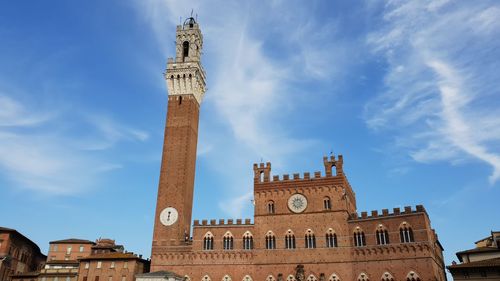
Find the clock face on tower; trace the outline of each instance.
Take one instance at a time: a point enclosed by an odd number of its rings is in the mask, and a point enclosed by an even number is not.
[[[295,213],[300,213],[304,211],[307,207],[307,200],[305,196],[301,194],[298,193],[293,195],[288,199],[288,206],[291,211]]]
[[[168,226],[172,225],[173,224],[177,221],[178,217],[178,213],[176,209],[172,207],[167,207],[169,208],[165,208],[160,214],[160,220],[163,225]]]

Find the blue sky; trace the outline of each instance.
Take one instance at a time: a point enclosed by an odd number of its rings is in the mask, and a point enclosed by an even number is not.
[[[450,265],[456,251],[472,247],[473,242],[499,229],[500,165],[500,4],[495,1],[368,1],[364,2],[342,1],[136,1],[2,1],[0,7],[0,225],[17,229],[32,239],[46,252],[49,241],[71,237],[90,239],[110,236],[129,250],[149,256],[162,145],[167,96],[163,74],[167,58],[174,55],[175,26],[194,9],[204,34],[203,62],[208,78],[208,86],[201,112],[193,218],[198,219],[252,217],[252,164],[261,160],[272,162],[274,174],[322,170],[322,156],[332,152],[344,155],[345,170],[356,193],[359,212],[420,204],[424,205],[446,251],[446,263]]]

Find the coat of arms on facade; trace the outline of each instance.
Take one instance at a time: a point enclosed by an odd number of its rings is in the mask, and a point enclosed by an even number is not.
[[[298,266],[297,264],[296,271],[296,276],[295,276],[297,281],[305,281],[305,277],[304,266],[299,264]]]

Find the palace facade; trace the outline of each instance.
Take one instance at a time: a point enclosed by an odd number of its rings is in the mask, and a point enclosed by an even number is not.
[[[168,60],[165,76],[168,89],[168,106],[152,246],[151,271],[170,271],[194,281],[267,280],[307,281],[372,280],[446,280],[441,246],[424,206],[398,208],[357,213],[356,196],[344,172],[342,155],[323,158],[324,172],[319,172],[277,176],[271,174],[271,163],[259,163],[254,165],[254,219],[220,220],[195,220],[192,226],[192,212],[199,116],[200,108],[206,88],[205,75],[201,62],[203,37],[198,24],[193,18],[189,18],[176,29],[176,57]]]

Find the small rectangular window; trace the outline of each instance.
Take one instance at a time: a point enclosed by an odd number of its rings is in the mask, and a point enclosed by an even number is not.
[[[121,279],[121,281],[126,281],[126,277],[124,274]]]
[[[85,269],[89,269],[89,262],[86,262],[85,265],[84,269],[85,267]]]
[[[57,245],[53,245],[53,251],[57,251],[58,249],[58,245],[56,244]]]
[[[110,268],[115,268],[115,262],[113,261],[112,263],[111,261]]]
[[[109,276],[108,279],[108,281],[112,281],[113,277],[112,279],[112,276]]]
[[[99,261],[97,263],[97,268],[101,268],[102,267],[102,263],[103,262]]]
[[[69,246],[68,245],[66,253],[67,255],[71,254],[72,248],[73,247]]]
[[[72,279],[69,277],[70,276],[66,277],[66,281],[70,281]]]
[[[125,261],[123,267],[124,268],[128,268],[128,261]]]
[[[80,246],[79,248],[79,252],[83,252],[84,250],[84,246]]]
[[[54,281],[58,281],[58,277],[54,277],[53,280]]]

